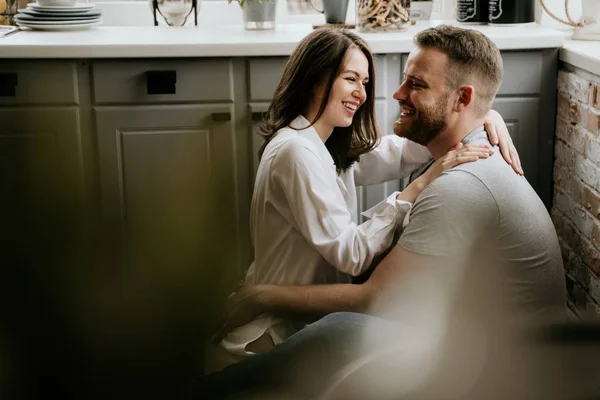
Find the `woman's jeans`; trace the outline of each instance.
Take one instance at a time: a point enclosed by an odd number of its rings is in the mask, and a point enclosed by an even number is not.
[[[293,398],[313,397],[322,392],[338,370],[359,356],[361,335],[368,323],[390,323],[379,318],[361,314],[344,312],[331,314],[304,328],[267,352],[256,355],[208,376],[200,379],[194,384],[194,396],[198,399],[210,399],[233,398],[246,393],[277,393],[284,399],[287,394]]]

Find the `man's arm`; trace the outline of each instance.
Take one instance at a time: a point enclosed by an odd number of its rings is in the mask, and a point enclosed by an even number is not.
[[[425,261],[426,257],[408,251],[396,245],[377,267],[367,282],[360,284],[339,284],[299,285],[293,286],[260,284],[240,287],[228,300],[222,318],[218,324],[218,328],[213,340],[217,343],[229,332],[235,328],[251,321],[261,314],[266,313],[282,318],[294,320],[314,320],[331,313],[345,311],[365,313],[370,313],[372,306],[387,289],[395,284],[402,276],[405,270],[417,268]]]
[[[269,285],[257,285],[258,291],[256,301],[262,311],[280,317],[288,319],[296,319],[308,317],[317,318],[331,313],[344,311],[368,313],[374,301],[390,287],[395,285],[407,269],[418,268],[425,265],[428,257],[408,251],[399,246],[395,246],[375,269],[368,281],[360,285],[350,284],[303,285],[299,286]]]
[[[294,286],[274,285],[256,285],[258,291],[256,302],[262,312],[288,319],[302,319],[307,318],[312,319],[319,318],[330,313],[342,311],[363,312],[364,305],[370,297],[366,284],[357,285],[351,284],[323,284],[321,285],[298,285]]]
[[[217,321],[216,332],[212,339],[214,343],[219,343],[223,337],[233,329],[246,324],[265,313],[287,319],[296,320],[311,321],[333,312],[346,311],[361,312],[370,297],[369,293],[364,289],[369,286],[348,284],[298,285],[294,286],[265,284],[240,286],[227,300],[221,318]]]

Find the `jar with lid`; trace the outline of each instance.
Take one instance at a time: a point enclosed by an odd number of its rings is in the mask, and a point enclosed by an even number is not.
[[[410,24],[410,0],[356,0],[356,9],[357,27],[359,31],[366,32],[376,32],[399,31],[406,30]]]
[[[488,17],[489,9],[488,0],[456,0],[456,18],[458,22],[472,24],[484,24],[488,23]]]

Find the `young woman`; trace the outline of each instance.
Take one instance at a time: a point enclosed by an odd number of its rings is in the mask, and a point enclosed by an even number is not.
[[[304,284],[349,281],[348,277],[359,275],[369,268],[375,257],[389,248],[411,205],[422,190],[444,170],[492,154],[488,146],[471,146],[450,151],[403,191],[395,193],[365,213],[370,220],[358,226],[356,187],[401,179],[432,158],[426,148],[392,135],[380,139],[374,116],[374,68],[372,55],[362,39],[346,30],[318,29],[303,39],[288,60],[262,128],[265,138],[255,184],[251,209],[251,234],[256,256],[246,275],[245,283]],[[218,370],[241,359],[263,351],[284,340],[301,327],[289,321],[263,315],[228,333],[217,347],[207,349],[206,372]]]

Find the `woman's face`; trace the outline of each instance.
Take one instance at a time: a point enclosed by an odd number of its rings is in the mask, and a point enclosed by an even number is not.
[[[351,125],[353,118],[359,107],[363,105],[367,98],[366,85],[369,80],[369,64],[367,58],[360,49],[353,47],[348,50],[345,57],[339,74],[334,81],[327,105],[322,115],[315,125],[321,127],[330,132],[336,127],[346,127]],[[325,95],[326,78],[315,90],[312,101],[309,107],[314,112],[313,116],[315,116]]]

